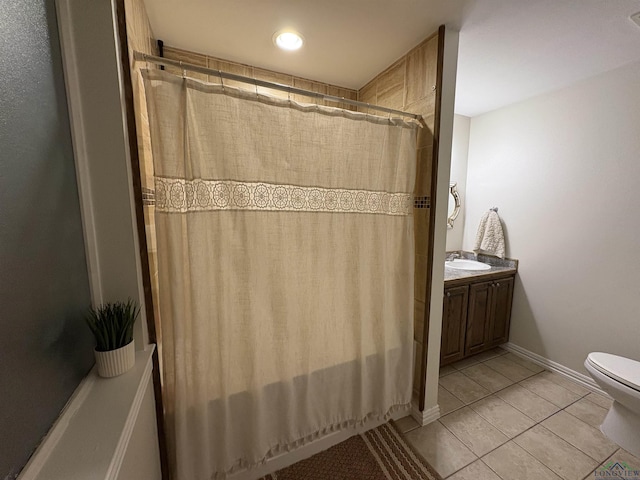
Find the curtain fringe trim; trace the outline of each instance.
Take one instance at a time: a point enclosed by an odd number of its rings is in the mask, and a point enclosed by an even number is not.
[[[225,480],[227,476],[238,472],[242,470],[248,470],[266,464],[268,460],[277,455],[293,451],[327,435],[348,428],[357,428],[373,421],[388,421],[397,412],[401,410],[410,408],[411,402],[392,405],[385,413],[370,413],[361,418],[340,421],[319,429],[312,433],[304,435],[297,440],[287,443],[281,443],[271,447],[261,459],[254,461],[247,460],[246,458],[239,459],[233,466],[224,472],[214,472],[210,478],[213,480]]]

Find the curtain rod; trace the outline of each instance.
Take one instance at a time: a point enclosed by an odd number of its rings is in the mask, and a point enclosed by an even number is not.
[[[279,90],[294,94],[326,100],[339,103],[344,103],[355,106],[365,107],[369,109],[397,115],[410,117],[419,120],[423,119],[421,115],[402,111],[336,96],[323,94],[290,86],[239,75],[183,62],[134,51],[134,59],[164,66],[172,66],[182,69],[210,75],[214,75],[225,79],[238,81],[255,85]]]

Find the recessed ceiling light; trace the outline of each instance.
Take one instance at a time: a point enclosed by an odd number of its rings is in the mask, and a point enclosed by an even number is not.
[[[292,30],[282,30],[275,33],[273,37],[274,44],[280,48],[284,50],[291,51],[297,50],[302,47],[304,42],[302,36],[298,33]]]

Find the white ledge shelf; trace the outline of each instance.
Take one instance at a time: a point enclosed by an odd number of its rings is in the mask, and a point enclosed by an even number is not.
[[[81,383],[54,425],[19,476],[19,480],[115,480],[122,464],[146,389],[151,379],[152,365],[152,355],[156,345],[148,345],[145,350],[137,351],[134,367],[125,374],[112,378],[98,377],[95,366]]]

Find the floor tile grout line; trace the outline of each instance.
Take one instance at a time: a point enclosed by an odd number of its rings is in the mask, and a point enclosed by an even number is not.
[[[586,452],[577,445],[575,445],[569,440],[564,438],[558,434],[555,435],[559,437],[586,455],[591,458],[595,461],[601,463],[602,461],[597,458],[594,458],[593,456]],[[576,417],[569,412],[566,412],[566,408],[555,413],[549,417],[540,422],[541,423],[561,412],[564,412],[582,423],[583,423],[589,427],[597,430],[595,427],[587,423]],[[543,425],[541,425],[545,428],[551,431],[550,429]],[[617,447],[617,451],[620,447],[614,443]],[[613,453],[609,455],[608,454],[607,458],[614,454]],[[552,431],[554,434],[556,433]],[[608,437],[603,437],[606,438]]]
[[[544,371],[548,371],[546,368],[536,364],[533,364],[537,366],[536,367],[544,369],[542,371],[538,371],[532,370],[528,367],[512,360],[510,360],[511,362],[516,364],[534,373],[535,374],[541,373]],[[506,353],[511,353],[515,356],[530,363],[534,362],[530,362],[526,359],[517,355],[512,352],[508,352]]]
[[[540,424],[536,424],[524,431],[520,434],[512,438],[507,443],[503,444],[482,456],[480,459],[481,460],[494,451],[505,445],[510,442],[513,442],[517,447],[521,449],[527,454],[554,474],[561,478],[560,474],[553,469],[549,466],[539,459],[525,448],[518,444],[515,440],[518,437],[522,435],[528,431]],[[501,478],[499,474],[492,469],[487,463],[483,461],[492,471]]]
[[[482,397],[467,404],[464,400],[457,396],[443,385],[438,384],[443,388],[449,393],[462,402],[463,402],[464,406],[469,406],[488,397],[489,396],[494,395],[515,385],[519,385],[519,382],[515,382],[511,384],[493,392],[488,393],[490,394]],[[531,393],[545,400],[553,405],[558,408],[564,408],[559,406],[530,390],[524,386],[520,385],[521,387],[526,389]],[[486,390],[486,388],[479,384],[469,377],[467,375],[467,378],[480,386]],[[528,379],[533,377],[528,377],[522,381]],[[463,407],[456,408],[454,411],[459,409]],[[447,415],[453,412],[453,411],[447,413]],[[517,409],[513,404],[512,406]],[[538,375],[537,373],[533,376]],[[539,372],[542,373],[544,372]],[[577,401],[580,399],[576,400]],[[531,419],[534,420],[536,419]]]
[[[479,460],[491,471],[499,478],[502,480],[505,480],[504,477],[500,476],[498,472],[496,472],[493,468],[480,458]]]
[[[463,447],[467,449],[475,458],[474,460],[467,464],[459,468],[446,477],[447,478],[455,474],[459,471],[465,468],[472,463],[482,458],[476,454],[457,436],[456,436],[454,432],[452,431],[438,419],[437,422],[457,440],[457,441],[461,443]]]
[[[463,402],[464,406],[471,404],[466,402],[444,386],[439,383],[439,385],[443,388],[449,393],[462,402]],[[474,381],[469,377],[465,375],[465,377],[485,390],[487,390],[486,388]],[[489,395],[487,395],[478,399],[479,400]],[[462,373],[461,371],[457,371],[457,373]],[[476,401],[478,400],[474,400],[474,402]],[[488,394],[491,395],[491,393]]]
[[[438,420],[445,429],[446,429],[472,453],[479,459],[486,454],[480,455],[476,454],[470,447],[465,444],[463,440],[459,437],[450,429],[443,423]],[[489,451],[493,451],[506,443],[512,439],[509,438],[492,424],[483,418],[487,423],[500,433],[502,433],[507,439],[507,441]],[[477,414],[474,410],[473,412]]]
[[[501,480],[506,480],[501,476],[485,462],[481,459],[485,456],[478,458],[469,464],[463,467],[455,472],[444,478],[444,480],[448,480],[449,479],[465,468],[478,461],[482,463],[484,465],[492,472]],[[490,453],[492,452],[489,452],[486,454]]]
[[[504,399],[501,399],[504,401],[509,405],[516,409],[517,410],[528,418],[537,423],[540,423],[545,420],[562,410],[559,406],[558,408],[555,404],[551,404],[555,407],[559,409],[552,413],[551,413],[543,418],[539,421],[534,418],[533,418],[528,415],[524,411],[520,410],[517,406],[512,404],[508,401]],[[549,401],[541,397],[544,400],[548,402]],[[532,393],[535,395],[535,393],[531,392]]]
[[[438,385],[448,392],[450,394],[460,401],[464,403],[464,401],[458,397],[452,392],[445,387],[445,386],[440,384],[440,381]]]
[[[560,412],[565,412],[574,419],[591,428],[596,427],[567,411],[567,409],[584,399],[590,404],[596,407],[605,408],[587,398],[592,393],[599,394],[588,390],[579,393],[553,380],[553,377],[548,378],[548,373],[556,373],[546,369],[536,372],[509,359],[509,361],[532,372],[528,377],[515,381],[488,365],[487,367],[506,378],[513,383],[494,391],[490,390],[463,371],[473,366],[484,364],[493,359],[510,353],[504,352],[489,358],[485,359],[460,369],[454,369],[440,378],[445,377],[453,373],[460,372],[468,379],[489,391],[489,394],[468,403],[445,387],[441,385],[447,392],[463,404],[440,417],[442,418],[466,407],[486,422],[495,430],[502,434],[508,440],[480,456],[471,450],[454,431],[450,429],[438,419],[439,424],[475,456],[475,460],[450,474],[446,478],[451,477],[469,465],[479,460],[490,470],[500,477],[483,459],[488,455],[511,441],[539,463],[555,474],[561,475],[524,447],[519,445],[515,440],[539,425],[546,430],[553,436],[559,439],[580,452],[598,465],[584,480],[590,478],[607,460],[615,455],[621,450],[619,446],[603,460],[595,458],[570,441],[541,424]],[[502,430],[489,419],[474,409],[473,406],[493,395],[497,398],[535,423],[512,437]],[[529,393],[547,402],[558,410],[538,420],[532,418],[515,405],[499,396],[498,393],[514,386],[518,385]],[[541,396],[520,383],[546,373],[540,377],[578,397],[567,405],[561,406]]]
[[[584,400],[593,405],[602,409],[607,410],[607,408],[601,406],[594,402],[593,402],[587,398],[589,394],[587,394],[575,402],[573,403],[576,403],[582,400]],[[591,391],[590,393],[592,393]]]
[[[456,396],[448,390],[446,391],[449,393],[462,403],[462,405],[453,409],[445,414],[441,415],[440,419],[441,418],[457,411],[465,407],[470,407],[474,404],[486,399],[491,396],[496,395],[501,391],[511,387],[511,385],[495,392],[491,393],[469,403],[464,403],[464,401]],[[502,400],[506,403],[514,408],[535,422],[536,420],[530,417],[523,412],[515,406],[503,399]],[[498,398],[502,398],[499,395]],[[557,405],[551,404],[555,406]],[[549,417],[545,417],[545,419],[547,418]]]
[[[575,404],[584,398],[585,397],[581,397],[576,400],[572,402],[565,407],[562,407],[563,410]]]
[[[520,367],[531,372],[529,375],[519,380],[513,380],[489,365],[485,365],[485,366],[513,383],[509,386],[531,378],[535,376],[544,373],[550,370],[544,370],[539,372],[535,372],[520,365],[515,362],[509,361]],[[486,389],[487,388],[480,384],[471,377],[463,372],[467,369],[487,362],[500,356],[504,356],[506,354],[502,354],[474,364],[465,367],[461,369],[456,369],[452,372],[446,374],[438,378],[443,378],[457,372],[461,373],[473,381],[481,386]],[[508,387],[508,386],[501,389],[497,390],[498,391]]]
[[[598,463],[600,464],[586,476],[585,476],[583,480],[588,480],[591,478],[595,478],[594,475],[597,470],[603,466],[607,459],[611,458],[617,454],[622,450],[623,450],[622,447],[617,446],[619,447],[610,455],[604,460]],[[619,477],[616,473],[614,477],[609,477],[612,478],[616,478],[620,479],[623,477]]]
[[[408,433],[421,427],[418,423],[417,425],[403,432],[400,432],[404,435],[406,435]]]
[[[548,401],[548,402],[561,409],[567,408],[569,406],[577,402],[586,396],[586,394],[579,397],[578,399],[571,401],[571,403],[565,406],[558,405],[552,401],[543,397],[532,390],[525,385],[522,385],[522,382],[532,379],[533,377],[528,378],[516,383],[522,387]],[[571,391],[561,385],[556,383],[551,380],[547,380],[552,383],[556,386],[574,395],[581,395]],[[539,375],[545,372],[540,372]]]
[[[546,378],[546,375],[544,378],[555,385],[564,389],[576,395],[580,395],[580,399],[585,397],[590,393],[592,393],[592,392],[586,389],[588,393],[581,394],[573,391],[569,389],[557,382],[556,382],[551,378]],[[558,374],[549,370],[544,370],[543,372],[539,372],[539,374],[537,375],[541,375],[547,372]],[[528,379],[524,379],[521,381],[523,381]]]
[[[563,385],[553,380],[554,377],[550,377],[552,378],[548,378],[548,380],[557,385],[577,395],[581,395],[583,399],[585,397],[590,393],[595,393],[585,387],[576,384],[577,387],[579,387],[587,392],[588,393],[581,394],[572,390],[571,390]],[[574,383],[576,383],[571,380],[567,379],[560,374],[549,370],[545,370],[545,372],[539,372],[542,373],[549,372],[555,376],[557,376],[569,382]]]
[[[461,362],[467,360],[465,359],[459,360],[455,362],[445,365],[444,367],[452,367],[456,371],[461,371],[465,369],[478,364],[483,363],[498,357],[507,355],[509,352],[503,349],[503,353],[499,353],[492,357],[482,360],[477,360],[477,362],[464,367],[460,369],[458,369],[452,365],[454,365]],[[481,355],[485,352],[482,352],[467,358],[469,359],[473,359],[473,356]],[[500,347],[494,347],[497,348],[502,348]],[[453,371],[449,373],[454,373]],[[439,367],[443,368],[443,366]],[[447,375],[449,374],[445,374],[445,376]]]
[[[553,473],[557,475],[557,472],[545,464],[535,456],[523,447],[518,444],[514,439],[525,433],[533,428],[539,424],[536,424],[529,428],[528,428],[520,434],[515,437],[511,438],[506,442],[488,452],[479,458],[481,461],[502,479],[498,473],[494,470],[483,460],[484,458],[505,445],[510,442],[513,442],[517,447],[521,449],[535,460]]]
[[[597,469],[601,462],[591,457],[574,445],[567,440],[561,437],[541,424],[541,422],[527,430],[527,432],[538,425],[543,428],[562,441],[566,443],[582,453],[590,459],[594,460],[599,465],[595,467]],[[560,477],[563,478],[561,474],[555,470],[550,466],[545,464],[542,460],[538,458],[531,452],[526,448],[516,442],[516,444],[530,455],[537,460],[547,468]],[[516,438],[522,436],[525,432],[513,438],[514,442]]]
[[[515,381],[503,375],[499,372],[487,365],[483,365],[487,368],[488,368],[497,374],[509,381],[513,383],[496,391],[503,390],[501,389],[507,388],[512,385]],[[476,380],[475,380],[469,375],[465,373],[465,370],[472,367],[483,364],[482,362],[480,363],[472,366],[461,370],[461,373],[466,376],[473,381],[488,390],[490,389],[481,384]],[[496,392],[491,392],[494,393]]]
[[[531,373],[532,374],[527,377],[524,378],[530,378],[530,377],[544,372],[549,370],[545,369],[541,371],[536,372],[530,369],[511,360],[506,360],[508,361],[519,367],[523,368]],[[480,363],[484,363],[499,357],[493,357],[490,359],[488,359]],[[489,365],[486,365],[487,367],[493,369],[491,370],[497,371],[497,370]],[[499,356],[503,356],[505,355],[501,355]],[[503,376],[505,376],[504,373]]]
[[[509,434],[501,430],[499,426],[494,424],[489,418],[487,418],[478,411],[472,408],[472,404],[468,406],[473,410],[473,411],[499,431],[509,438],[509,440],[513,439],[521,433],[519,433],[513,437],[509,437]],[[499,397],[496,397],[510,407],[517,411],[519,413],[523,415],[528,419],[534,422],[534,427],[536,423],[536,420],[528,416],[504,400]],[[474,403],[478,403],[483,400],[489,397],[484,397],[486,398]],[[542,421],[546,420],[546,418],[543,420]],[[522,433],[527,430],[524,430]]]
[[[570,415],[576,419],[584,423],[592,428],[599,430],[599,427],[591,424],[585,421],[568,411],[566,413]],[[566,409],[584,399],[584,396],[582,399],[578,400],[570,405],[564,408],[563,410],[567,410]],[[604,409],[605,411],[604,407],[600,407]]]
[[[525,433],[539,425],[547,430],[552,434],[568,444],[572,446],[583,453],[588,456],[587,454],[569,442],[545,427],[540,424],[552,416],[563,410],[561,409],[546,417],[538,422],[534,419],[529,418],[536,423],[521,432],[513,437],[508,439],[508,440],[500,445],[480,456],[476,454],[451,430],[443,423],[438,419],[437,421],[470,451],[479,459],[481,460],[488,455],[494,451],[498,449],[507,443],[512,441],[540,463],[550,470],[555,474],[559,474],[548,465],[547,465],[526,449],[518,444],[515,439],[525,434]],[[486,421],[494,428],[499,431],[499,429],[488,420],[483,417],[474,410],[474,412],[480,416]],[[467,466],[465,466],[455,472],[450,475],[454,475],[458,471]],[[590,456],[588,457],[592,459],[597,462],[599,461]],[[507,436],[502,431],[503,435]],[[513,407],[517,409],[516,407],[512,405]],[[522,413],[526,416],[523,411]],[[479,401],[483,399],[477,400]]]
[[[492,452],[496,450],[506,444],[513,441],[517,445],[528,453],[534,458],[544,465],[544,463],[543,463],[525,449],[519,445],[515,442],[515,438],[516,438],[522,435],[536,426],[540,423],[536,423],[519,434],[510,439],[506,442],[490,451],[485,454],[481,457],[480,456],[481,459],[488,455]]]
[[[556,405],[532,391],[520,385],[517,382],[505,388],[494,393],[493,395],[495,395],[503,401],[533,421],[539,423],[545,420],[559,411],[563,409]],[[527,390],[531,394],[547,402],[557,408],[559,409],[548,415],[539,421],[531,417],[515,405],[504,399],[497,394],[502,391],[512,387],[515,385],[518,385],[522,388]],[[483,398],[469,404],[469,406],[484,399],[488,397],[483,397]]]

